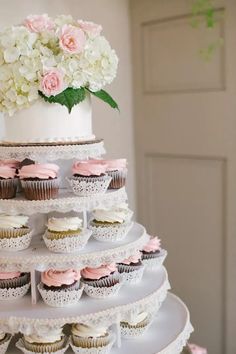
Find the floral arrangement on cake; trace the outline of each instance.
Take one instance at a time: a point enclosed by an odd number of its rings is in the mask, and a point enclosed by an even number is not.
[[[11,115],[20,110],[29,106],[39,99],[43,99],[51,103],[57,103],[66,106],[70,112],[73,106],[83,101],[88,93],[92,94],[106,102],[112,107],[118,109],[118,105],[107,92],[103,90],[104,86],[111,83],[117,74],[118,59],[116,54],[105,37],[101,35],[102,27],[92,22],[80,20],[75,20],[70,16],[60,15],[53,19],[46,14],[42,15],[30,15],[19,25],[9,27],[0,32],[0,111]]]

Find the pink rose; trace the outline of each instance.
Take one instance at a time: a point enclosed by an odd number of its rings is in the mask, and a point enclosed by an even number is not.
[[[102,30],[102,26],[89,21],[78,20],[77,22],[80,28],[89,35],[93,36],[91,37],[95,37],[99,35],[101,35],[100,34]]]
[[[40,90],[47,96],[51,96],[52,95],[54,96],[62,92],[65,88],[64,79],[63,81],[64,76],[62,72],[60,70],[56,69],[52,69],[52,70],[46,72],[43,76],[41,80],[40,86]]]
[[[80,29],[71,25],[65,25],[62,27],[61,34],[59,40],[60,47],[66,52],[71,54],[76,53],[81,53],[83,50],[85,45],[86,39],[84,32]]]
[[[24,22],[25,27],[26,27],[32,32],[37,32],[35,33],[42,32],[47,30],[51,30],[54,28],[54,24],[52,20],[49,18],[47,14],[42,14],[44,15],[31,15],[26,18]]]

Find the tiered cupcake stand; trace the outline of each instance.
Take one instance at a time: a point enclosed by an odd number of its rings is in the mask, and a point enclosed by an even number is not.
[[[95,267],[104,263],[119,262],[133,254],[144,246],[148,239],[145,228],[139,224],[134,223],[126,238],[118,243],[99,242],[91,237],[84,249],[78,252],[69,254],[55,253],[49,251],[43,242],[41,230],[48,213],[55,212],[65,213],[72,212],[83,213],[84,227],[86,227],[88,212],[99,207],[109,207],[127,200],[125,188],[109,191],[102,195],[95,195],[87,197],[78,197],[65,188],[60,191],[58,198],[46,201],[28,201],[20,195],[11,200],[0,200],[0,213],[15,214],[23,214],[32,216],[37,230],[28,249],[16,252],[0,251],[0,271],[10,271],[15,270],[31,272],[31,293],[17,300],[0,301],[0,330],[9,333],[28,333],[32,331],[40,331],[41,326],[51,328],[77,322],[106,326],[112,326],[116,334],[116,342],[111,351],[112,354],[142,354],[146,353],[179,354],[186,343],[192,331],[188,310],[181,300],[167,292],[170,288],[166,269],[162,266],[154,270],[145,270],[142,281],[136,285],[123,285],[117,296],[105,299],[95,299],[83,295],[78,304],[62,308],[51,307],[45,304],[40,297],[37,288],[40,272],[50,268],[60,269],[73,268],[81,269],[87,266]],[[33,145],[0,145],[0,153],[1,159],[13,158],[20,160],[27,158],[37,161],[50,161],[95,158],[100,157],[105,152],[102,140],[97,140],[92,143]],[[120,334],[119,323],[121,318],[128,319],[143,311],[155,314],[152,324],[143,336],[133,339],[123,339]],[[14,345],[13,338],[7,353],[15,354],[20,352]],[[67,353],[72,353],[69,348]]]

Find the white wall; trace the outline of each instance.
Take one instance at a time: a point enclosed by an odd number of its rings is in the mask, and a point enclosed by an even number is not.
[[[127,157],[129,162],[129,167],[128,188],[130,205],[134,208],[135,204],[134,152],[132,110],[131,64],[129,5],[128,0],[32,0],[0,0],[0,27],[21,22],[28,14],[36,14],[47,13],[52,16],[59,14],[71,14],[76,18],[80,18],[93,21],[102,24],[104,30],[104,34],[116,50],[120,60],[118,74],[115,80],[107,89],[119,103],[121,112],[120,114],[105,105],[105,104],[94,99],[93,109],[93,129],[96,136],[104,139],[107,152],[109,157]]]

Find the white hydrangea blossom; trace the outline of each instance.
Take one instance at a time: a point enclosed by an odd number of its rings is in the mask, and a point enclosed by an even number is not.
[[[22,25],[9,27],[0,32],[0,111],[5,112],[11,115],[15,112],[32,104],[35,100],[40,99],[38,92],[40,89],[40,81],[42,77],[47,70],[58,69],[62,71],[64,75],[65,88],[70,87],[77,88],[86,87],[95,92],[103,88],[105,85],[110,84],[116,75],[118,60],[116,53],[105,38],[99,34],[95,36],[90,36],[85,30],[86,41],[85,45],[81,53],[65,53],[59,43],[60,36],[63,26],[70,25],[80,28],[71,16],[59,16],[52,20],[52,28],[39,32],[35,32],[22,23]]]

